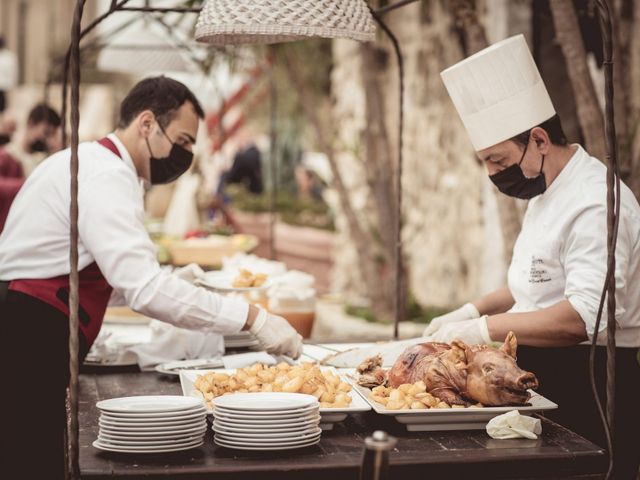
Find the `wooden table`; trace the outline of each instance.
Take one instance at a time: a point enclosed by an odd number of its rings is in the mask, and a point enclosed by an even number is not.
[[[543,418],[543,433],[539,439],[493,440],[483,431],[431,432],[408,432],[394,420],[371,412],[348,417],[346,421],[336,425],[333,431],[323,432],[321,443],[312,447],[284,452],[249,452],[233,451],[214,445],[210,430],[202,447],[184,452],[139,455],[102,452],[91,446],[98,434],[98,411],[95,405],[97,401],[120,396],[155,394],[180,394],[181,390],[176,378],[150,373],[125,372],[121,373],[85,373],[80,376],[80,467],[83,478],[99,479],[108,477],[184,479],[261,479],[266,478],[315,480],[358,479],[365,437],[380,428],[399,438],[397,447],[390,455],[390,474],[393,479],[430,478],[460,479],[465,478],[601,478],[606,468],[606,454],[602,449],[570,431]]]

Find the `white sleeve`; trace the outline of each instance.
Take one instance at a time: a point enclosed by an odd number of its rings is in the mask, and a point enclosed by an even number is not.
[[[597,314],[606,274],[607,251],[606,206],[597,204],[589,206],[579,213],[569,229],[565,245],[564,264],[566,279],[565,296],[584,321],[589,339],[594,335]],[[616,251],[616,323],[620,321],[626,309],[621,299],[627,298],[627,273],[629,262],[629,244],[624,223],[620,222]],[[599,337],[607,326],[607,304],[605,299],[600,326]]]
[[[128,172],[119,169],[96,175],[80,183],[79,198],[79,239],[94,258],[108,283],[123,295],[128,306],[138,312],[183,328],[226,334],[239,332],[245,322],[248,312],[248,304],[242,300],[227,298],[193,285],[177,277],[165,269],[161,269],[157,261],[155,248],[145,229],[143,203],[140,187]]]

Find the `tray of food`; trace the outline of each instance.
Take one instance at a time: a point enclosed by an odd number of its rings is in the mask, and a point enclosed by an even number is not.
[[[266,274],[252,272],[245,269],[240,269],[238,273],[219,271],[207,272],[200,278],[195,281],[199,285],[212,290],[223,292],[245,292],[260,291],[269,288],[271,284],[270,280]]]
[[[538,382],[534,374],[518,368],[515,356],[517,345],[516,336],[510,333],[501,348],[482,345],[467,345],[459,340],[450,344],[427,342],[409,347],[401,354],[390,369],[382,369],[382,359],[378,356],[367,359],[351,374],[344,375],[378,414],[393,416],[411,431],[484,429],[489,419],[515,409],[524,415],[558,408],[556,404],[535,392]]]
[[[273,366],[257,363],[249,367],[232,370],[221,369],[194,371],[180,371],[180,379],[183,395],[202,398],[209,414],[213,411],[212,407],[216,397],[237,393],[260,392],[278,392],[303,393],[315,396],[320,403],[321,427],[325,430],[332,429],[334,423],[342,421],[350,414],[372,410],[370,406],[358,393],[354,392],[350,383],[332,367],[320,367],[311,363],[292,365],[283,362]]]

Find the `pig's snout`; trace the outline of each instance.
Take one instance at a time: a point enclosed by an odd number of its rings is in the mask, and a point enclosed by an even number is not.
[[[525,372],[518,378],[516,383],[519,388],[523,390],[532,389],[536,389],[538,386],[538,381],[536,377],[533,373],[529,372]]]

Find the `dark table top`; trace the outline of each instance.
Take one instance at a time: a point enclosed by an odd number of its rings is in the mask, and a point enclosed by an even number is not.
[[[155,373],[120,372],[116,373],[86,373],[80,376],[80,465],[82,477],[94,479],[110,477],[143,478],[207,478],[224,479],[265,478],[290,479],[295,478],[333,480],[358,478],[365,438],[375,430],[381,429],[398,438],[397,446],[390,454],[390,478],[410,479],[443,474],[447,479],[468,478],[565,478],[577,476],[581,478],[601,478],[606,468],[606,454],[602,449],[567,429],[543,418],[543,434],[536,440],[519,439],[493,440],[483,431],[409,432],[395,420],[371,412],[350,416],[331,431],[324,431],[320,443],[312,447],[282,452],[249,452],[235,451],[214,445],[210,430],[202,447],[184,452],[139,455],[104,452],[93,447],[92,442],[97,438],[99,412],[95,405],[97,401],[115,397],[135,395],[182,394],[176,377],[161,376]]]

